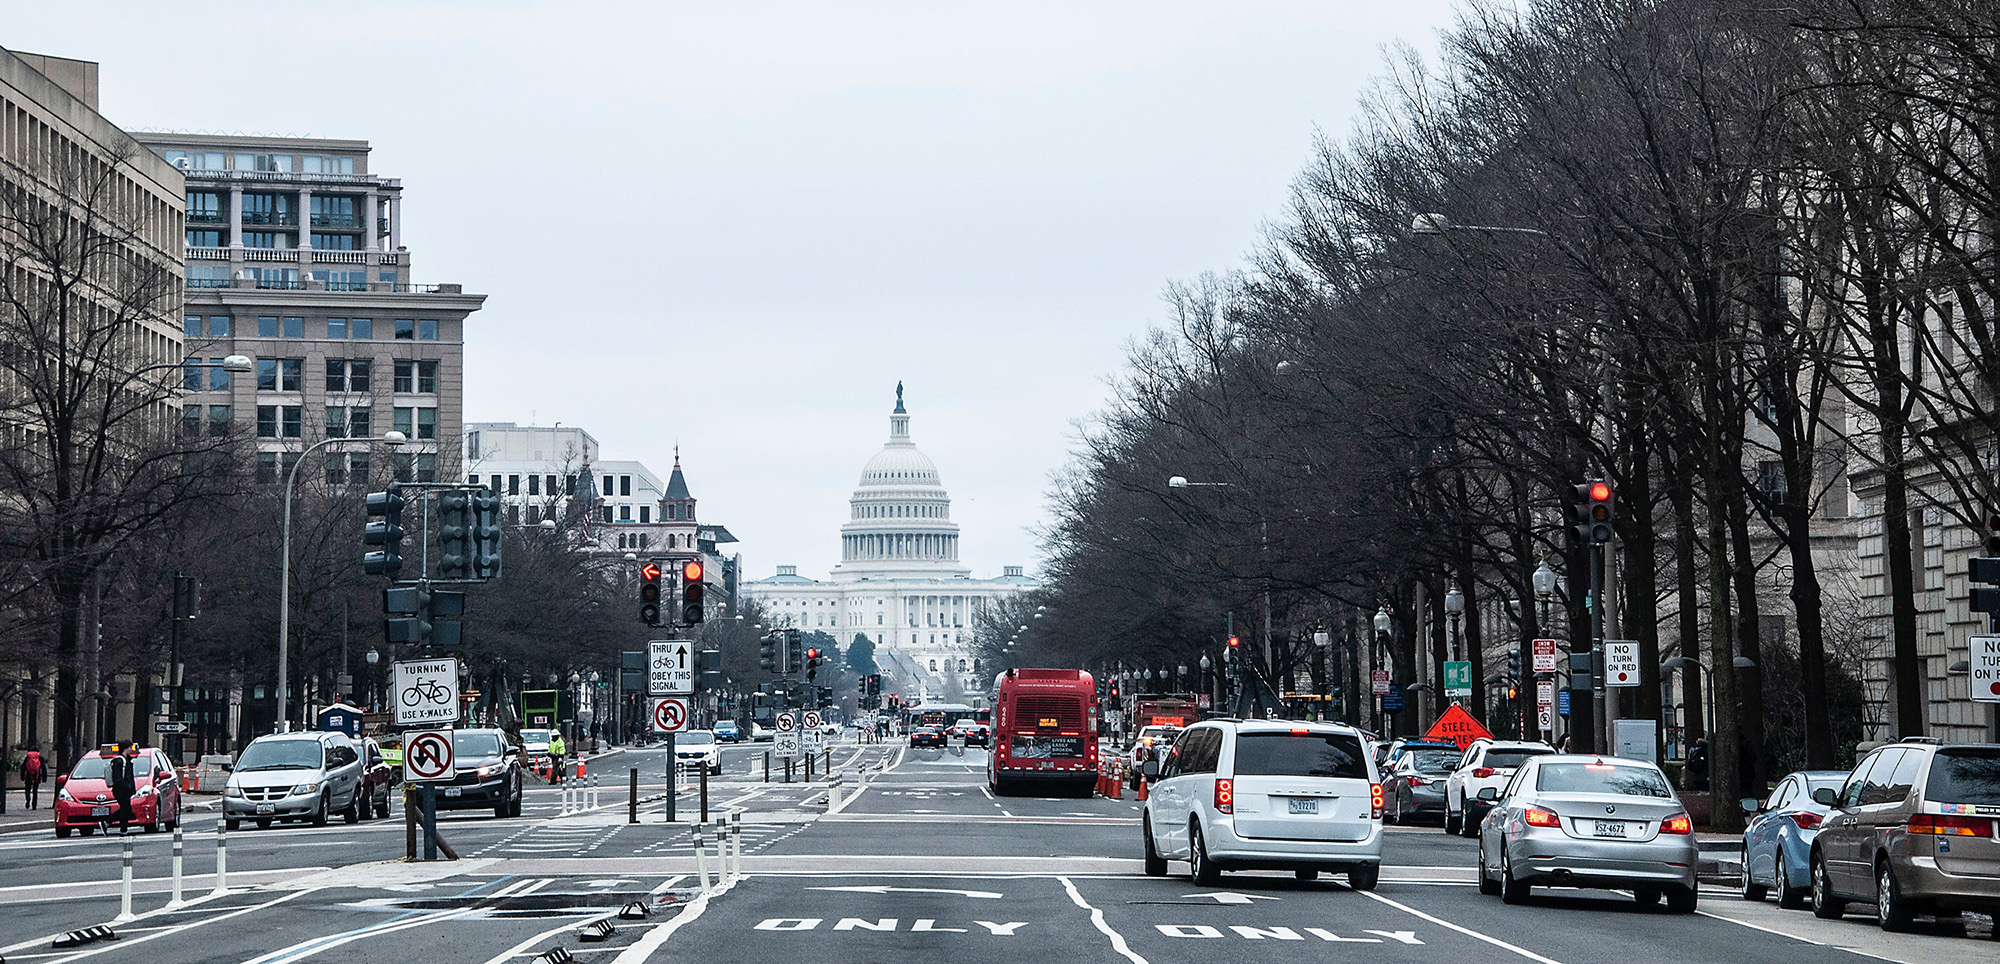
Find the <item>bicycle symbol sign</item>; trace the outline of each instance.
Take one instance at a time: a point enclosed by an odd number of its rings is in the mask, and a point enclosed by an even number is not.
[[[394,705],[394,722],[399,725],[450,723],[456,722],[459,715],[459,668],[457,659],[448,658],[399,662],[393,664],[392,693],[396,694]]]
[[[405,764],[406,780],[414,782],[448,780],[455,778],[455,764],[450,731],[427,731],[410,734],[406,740]]]

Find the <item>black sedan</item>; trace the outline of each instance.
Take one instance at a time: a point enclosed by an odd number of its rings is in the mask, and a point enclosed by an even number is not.
[[[909,746],[914,747],[920,746],[943,747],[947,744],[943,729],[934,726],[920,726],[912,728],[909,732]]]

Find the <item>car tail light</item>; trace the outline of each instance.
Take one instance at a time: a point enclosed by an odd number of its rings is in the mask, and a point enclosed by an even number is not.
[[[1221,813],[1233,813],[1233,780],[1228,778],[1223,778],[1215,780],[1213,802],[1216,810]]]
[[[1540,827],[1560,827],[1560,819],[1558,815],[1549,811],[1531,807],[1524,810],[1523,819],[1529,826]]]
[[[1907,824],[1908,833],[1953,836],[1991,836],[1993,832],[1993,821],[1988,818],[1947,815],[1917,814],[1909,818]]]
[[[1692,821],[1688,814],[1682,813],[1670,816],[1663,821],[1659,831],[1666,834],[1685,835],[1692,833]]]
[[[1822,815],[1808,811],[1797,811],[1787,815],[1800,830],[1813,830],[1818,829],[1823,821]]]
[[[1408,779],[1408,784],[1413,787],[1428,786],[1431,782],[1428,778],[1413,776]]]
[[[1372,819],[1381,819],[1384,812],[1384,792],[1380,783],[1371,784],[1371,795]]]
[[[1494,776],[1496,771],[1492,768],[1488,767],[1477,767],[1472,772],[1472,777],[1479,779],[1485,779]]]

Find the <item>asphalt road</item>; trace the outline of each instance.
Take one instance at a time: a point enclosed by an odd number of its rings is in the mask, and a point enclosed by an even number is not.
[[[8,962],[283,962],[315,960],[525,962],[558,945],[592,964],[691,960],[704,962],[974,960],[1159,962],[1270,961],[1780,962],[1877,959],[1922,962],[1992,961],[1996,944],[1984,917],[1925,925],[1918,934],[1886,935],[1859,914],[1835,922],[1740,899],[1726,887],[1705,887],[1697,916],[1639,908],[1624,894],[1544,889],[1529,906],[1509,907],[1473,888],[1474,843],[1423,827],[1390,827],[1380,889],[1356,893],[1333,878],[1302,884],[1287,874],[1227,874],[1218,888],[1193,887],[1178,862],[1164,879],[1140,874],[1136,803],[1130,799],[993,797],[983,783],[984,752],[841,744],[832,752],[840,784],[763,782],[763,745],[727,748],[724,775],[710,782],[711,812],[741,811],[744,877],[704,895],[694,859],[694,794],[684,788],[675,824],[664,823],[663,753],[633,750],[601,760],[598,807],[566,811],[557,788],[533,788],[522,818],[449,814],[443,830],[463,860],[403,864],[403,821],[242,831],[228,835],[229,892],[214,894],[214,819],[189,821],[184,904],[169,907],[169,839],[163,835],[55,840],[46,830],[0,833],[0,954]],[[110,924],[121,939],[62,950],[49,946],[59,932],[111,921],[120,911],[121,850],[130,839],[135,855],[134,919]],[[580,942],[579,929],[636,902],[647,909],[643,919],[609,921],[616,930],[600,945]],[[642,822],[625,822],[629,768],[641,770]],[[712,826],[704,863],[716,880]]]

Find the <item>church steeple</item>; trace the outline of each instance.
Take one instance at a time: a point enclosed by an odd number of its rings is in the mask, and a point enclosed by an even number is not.
[[[695,500],[691,494],[682,471],[678,446],[676,446],[673,466],[660,507],[661,516],[663,520],[684,521],[695,521]]]

